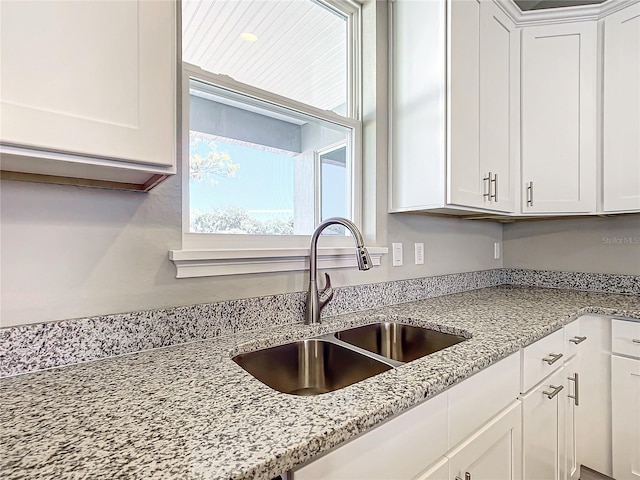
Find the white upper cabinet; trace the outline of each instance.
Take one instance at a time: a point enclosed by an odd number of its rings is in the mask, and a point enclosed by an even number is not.
[[[640,3],[636,3],[604,18],[603,87],[603,143],[602,162],[603,212],[623,212],[640,211]]]
[[[514,199],[512,176],[513,135],[512,106],[517,93],[519,40],[512,21],[490,0],[415,1],[409,0],[395,0],[391,5],[391,58],[390,211],[430,211],[444,213],[484,212],[513,213]]]
[[[512,173],[512,137],[518,133],[513,129],[512,98],[517,98],[515,90],[518,77],[518,38],[511,20],[491,1],[474,2],[455,2],[451,3],[452,17],[450,43],[450,151],[448,157],[448,203],[508,213],[513,212],[514,204]]]
[[[522,175],[522,213],[596,213],[596,132],[597,22],[591,21],[527,27],[523,29],[522,46],[522,109],[521,113]]]
[[[129,184],[135,189],[147,188],[162,176],[175,173],[176,138],[177,20],[176,3],[172,1],[61,1],[41,2],[8,0],[1,2],[1,134],[3,171]]]

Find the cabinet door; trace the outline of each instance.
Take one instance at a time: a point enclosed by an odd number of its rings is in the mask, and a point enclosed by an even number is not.
[[[522,213],[567,213],[594,212],[596,207],[596,85],[597,29],[596,21],[524,27],[522,38],[522,100],[521,123],[522,179]]]
[[[636,3],[605,18],[604,23],[604,50],[603,105],[603,210],[607,212],[626,211],[640,211],[640,55],[640,4]]]
[[[1,112],[1,140],[3,144],[28,148],[33,152],[42,151],[86,156],[88,164],[94,165],[97,157],[167,167],[174,167],[176,131],[176,3],[172,1],[74,1],[45,2],[19,1],[1,1]],[[63,157],[43,157],[42,163],[56,161]],[[16,164],[19,172],[48,173],[24,169]],[[26,158],[18,161],[32,163]]]
[[[613,355],[612,360],[611,380],[612,394],[612,429],[613,475],[616,480],[640,480],[640,360],[630,359]]]
[[[564,402],[562,392],[564,388],[564,369],[560,368],[557,372],[549,376],[522,398],[523,406],[523,479],[528,480],[564,480],[564,471],[562,462],[564,457],[564,427],[563,412]],[[557,394],[553,395],[557,390]]]
[[[450,128],[448,166],[448,203],[503,212],[513,212],[512,170],[511,165],[513,124],[511,111],[517,73],[518,45],[514,25],[493,1],[473,1],[454,0],[451,4],[450,20],[451,32],[449,39],[449,98]]]
[[[516,479],[520,477],[521,463],[521,403],[517,401],[510,406],[480,429],[459,447],[448,454],[449,460],[449,477],[462,479],[469,478],[476,480]]]
[[[580,362],[579,369],[582,373],[579,377],[579,405],[575,410],[575,421],[577,432],[577,452],[578,464],[584,465],[605,475],[612,476],[611,457],[611,393],[608,387],[611,383],[611,319],[597,316],[585,316],[579,319],[580,325],[579,334],[580,338],[586,337],[585,341],[577,345]],[[569,370],[567,377],[572,374]],[[570,390],[574,388],[572,384]]]
[[[513,23],[492,0],[481,2],[480,17],[480,171],[484,178],[489,178],[489,196],[484,198],[484,207],[493,210],[505,212],[513,212],[515,203],[512,176],[513,171],[512,160],[517,158],[514,139],[519,134],[513,109],[518,97],[519,65],[519,36]]]
[[[482,180],[488,172],[481,171],[480,154],[480,15],[481,4],[479,0],[454,0],[448,3],[450,7],[449,18],[450,31],[448,37],[448,81],[449,85],[448,98],[449,125],[448,148],[448,177],[447,202],[452,204],[483,208],[485,203],[483,194],[487,191],[488,184]]]

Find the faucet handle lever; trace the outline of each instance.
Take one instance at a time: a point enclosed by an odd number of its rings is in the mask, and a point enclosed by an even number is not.
[[[320,311],[333,297],[334,292],[331,284],[331,280],[329,274],[325,272],[325,286],[319,294],[319,305]]]

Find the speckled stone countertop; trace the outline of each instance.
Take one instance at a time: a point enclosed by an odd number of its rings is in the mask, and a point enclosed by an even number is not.
[[[320,326],[291,325],[244,333],[4,379],[0,383],[0,469],[3,478],[63,479],[67,478],[268,479],[311,458],[435,394],[582,315],[592,313],[640,319],[640,297],[634,296],[522,287],[494,287],[335,317]],[[348,387],[316,397],[299,397],[279,393],[260,383],[231,360],[232,355],[386,318],[472,336],[469,340]]]

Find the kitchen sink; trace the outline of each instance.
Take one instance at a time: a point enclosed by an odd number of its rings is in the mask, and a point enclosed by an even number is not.
[[[460,336],[394,322],[383,322],[363,326],[341,331],[335,334],[338,339],[373,353],[401,362],[408,362],[464,341],[466,338]]]
[[[385,371],[390,370],[392,366],[329,341],[318,339],[307,339],[287,344],[238,355],[232,358],[239,365],[261,382],[280,392],[295,395],[316,395],[340,389]]]

